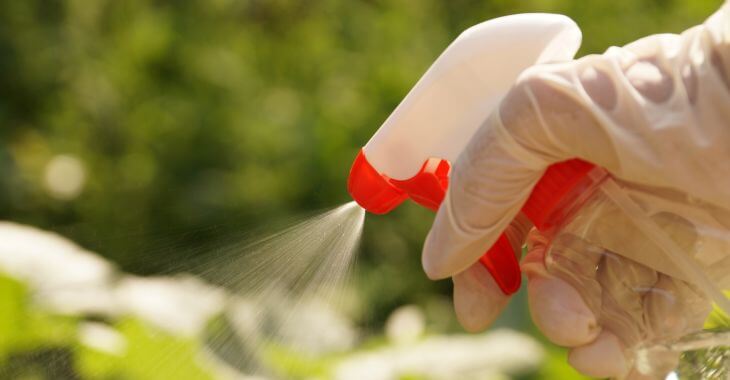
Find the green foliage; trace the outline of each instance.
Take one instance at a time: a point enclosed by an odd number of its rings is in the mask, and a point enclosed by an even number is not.
[[[299,352],[286,347],[273,344],[263,348],[265,361],[269,367],[278,369],[279,378],[292,379],[328,379],[330,375],[329,371],[337,360],[333,357],[320,357],[307,353]]]
[[[54,316],[36,309],[28,304],[29,296],[24,286],[16,281],[0,276],[0,338],[0,378],[25,379],[82,379],[97,380],[156,379],[203,380],[212,378],[201,355],[201,344],[200,340],[174,337],[146,326],[137,320],[126,317],[107,326],[124,340],[123,348],[118,352],[106,352],[81,343],[79,339],[79,328],[86,322],[78,318]],[[260,359],[280,378],[293,379],[329,379],[334,366],[351,353],[331,354],[320,356],[302,352],[270,342],[261,346]],[[566,365],[564,352],[552,347],[546,365],[536,373],[521,377],[525,379],[580,378]],[[384,348],[388,342],[377,335],[361,346],[355,353]],[[413,376],[407,376],[403,379],[419,379]]]
[[[567,359],[568,357],[566,349],[554,346],[549,343],[545,345],[547,357],[544,363],[545,363],[536,373],[530,374],[524,377],[523,380],[532,379],[542,379],[546,380],[551,379],[564,379],[587,380],[589,378],[580,374],[568,364]]]
[[[706,319],[704,329],[726,329],[724,330],[730,329],[730,318],[717,304],[713,304],[713,309],[707,320]],[[724,294],[728,297],[730,297],[730,291],[725,291]]]
[[[0,275],[0,363],[0,379],[76,379],[81,378],[90,380],[135,379],[165,380],[169,379],[192,380],[213,379],[200,365],[200,346],[197,340],[178,338],[146,327],[136,320],[124,319],[110,326],[122,337],[126,347],[121,354],[110,354],[85,346],[79,342],[79,328],[84,322],[77,318],[55,316],[35,309],[28,304],[29,299],[26,289],[18,282]]]
[[[32,310],[28,305],[29,299],[24,286],[18,282],[0,275],[0,327],[0,376],[4,370],[14,370],[12,360],[23,361],[35,350],[40,346],[47,348],[49,353],[54,349],[62,349],[75,340],[75,322],[72,318],[52,316]],[[39,357],[47,357],[41,352],[37,352]]]
[[[79,365],[84,378],[93,379],[148,379],[152,380],[179,379],[204,380],[213,378],[210,374],[201,368],[200,343],[196,340],[176,337],[150,329],[138,321],[131,319],[125,319],[115,324],[115,328],[124,337],[127,344],[123,355],[106,354],[89,348],[81,348],[79,355]]]

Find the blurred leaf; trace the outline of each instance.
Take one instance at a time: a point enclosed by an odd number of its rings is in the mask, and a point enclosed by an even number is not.
[[[26,300],[24,287],[18,282],[0,275],[0,315],[0,358],[4,358],[18,342],[24,339],[25,331],[18,328],[26,318],[25,305]]]
[[[713,309],[705,322],[704,329],[730,329],[730,318],[718,305],[713,303]],[[730,297],[730,291],[726,291],[724,292],[727,297]]]
[[[328,372],[332,367],[335,362],[333,358],[325,357],[319,357],[275,344],[268,344],[264,349],[264,358],[269,368],[275,369],[281,378],[292,379],[329,379]]]
[[[74,372],[73,365],[73,349],[76,338],[76,322],[73,318],[49,315],[28,305],[29,299],[27,289],[19,282],[0,274],[0,378],[48,378],[52,376],[60,380],[72,377]]]
[[[125,339],[126,343],[125,353],[119,356],[105,353],[89,348],[84,347],[80,348],[79,359],[80,372],[89,379],[106,379],[110,378],[162,380],[174,379],[185,380],[198,380],[213,379],[212,375],[201,367],[200,344],[197,340],[174,337],[147,327],[141,322],[131,319],[124,319],[114,326]]]
[[[26,288],[18,281],[0,275],[0,325],[0,359],[11,351],[30,350],[45,346],[60,346],[72,344],[76,338],[75,333],[76,323],[73,318],[58,316],[52,316],[32,308],[28,304],[29,299]]]
[[[520,378],[524,380],[550,380],[554,379],[569,380],[587,380],[591,378],[582,375],[572,368],[568,363],[567,349],[547,343],[544,347],[546,352],[546,357],[543,365],[537,372]]]

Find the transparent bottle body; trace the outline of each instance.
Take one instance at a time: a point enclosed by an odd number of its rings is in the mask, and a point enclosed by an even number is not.
[[[544,259],[549,273],[562,279],[575,288],[597,318],[600,326],[616,335],[623,345],[633,370],[652,378],[660,378],[677,368],[682,351],[661,349],[701,334],[713,309],[728,311],[730,303],[722,291],[730,288],[730,212],[674,191],[639,186],[616,181],[600,169],[596,169],[559,209],[559,213],[551,218],[546,234],[550,243]],[[725,334],[703,342],[710,345],[730,345],[730,335]],[[724,350],[723,360],[729,366],[728,351]]]

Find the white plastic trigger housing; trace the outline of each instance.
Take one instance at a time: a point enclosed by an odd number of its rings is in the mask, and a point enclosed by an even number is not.
[[[573,58],[581,44],[581,32],[575,22],[563,15],[535,13],[505,16],[484,22],[467,29],[444,51],[364,147],[363,151],[369,162],[378,172],[396,180],[407,180],[416,174],[428,158],[441,158],[453,163],[477,129],[489,115],[517,79],[520,73],[534,64],[569,60]]]

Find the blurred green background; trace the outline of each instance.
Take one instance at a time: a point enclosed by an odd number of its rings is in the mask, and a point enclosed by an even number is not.
[[[55,231],[110,259],[126,272],[144,275],[168,272],[170,263],[183,263],[241,232],[261,229],[289,218],[348,202],[345,182],[352,159],[434,59],[463,29],[489,18],[520,12],[551,12],[569,15],[583,28],[584,40],[580,55],[601,52],[611,45],[621,45],[648,34],[680,31],[702,21],[720,6],[720,0],[525,0],[397,0],[393,1],[211,0],[164,1],[8,0],[0,2],[0,218]],[[357,271],[365,311],[356,323],[376,330],[395,307],[413,303],[442,317],[446,332],[456,328],[448,307],[450,281],[429,282],[422,273],[418,254],[432,217],[431,212],[409,203],[387,216],[367,216]],[[498,324],[534,333],[521,295]]]

